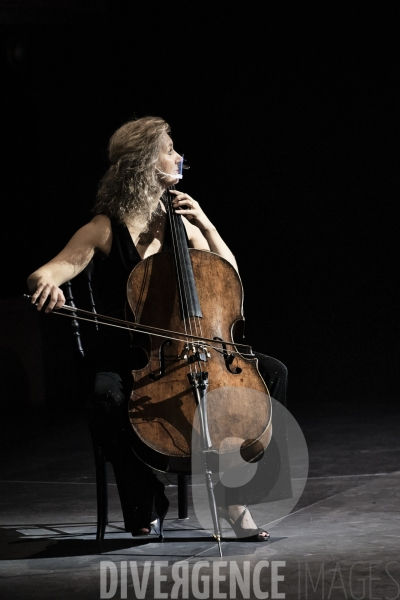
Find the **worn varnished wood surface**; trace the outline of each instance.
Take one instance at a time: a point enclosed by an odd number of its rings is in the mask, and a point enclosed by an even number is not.
[[[128,281],[127,294],[136,322],[177,332],[199,335],[199,339],[217,337],[231,342],[234,323],[243,319],[243,292],[240,278],[229,263],[217,255],[209,252],[191,249],[190,253],[203,318],[199,319],[191,318],[186,330],[181,316],[173,255],[169,253],[160,253],[147,258],[136,266]],[[145,368],[133,372],[134,383],[129,405],[129,414],[132,425],[138,436],[151,448],[159,453],[175,457],[189,457],[192,450],[192,438],[196,447],[198,435],[198,425],[195,417],[196,405],[187,375],[190,371],[188,362],[181,357],[185,342],[171,339],[171,344],[164,344],[165,374],[159,381],[152,381],[148,375],[160,371],[159,349],[164,340],[152,335],[149,361]],[[238,355],[231,366],[243,369],[240,374],[229,373],[221,352],[211,349],[211,356],[202,365],[203,370],[208,372],[208,424],[213,447],[218,450],[222,444],[224,452],[233,453],[242,445],[242,456],[249,461],[260,452],[260,446],[266,447],[271,437],[271,402],[267,388],[258,371],[256,359],[246,359]]]

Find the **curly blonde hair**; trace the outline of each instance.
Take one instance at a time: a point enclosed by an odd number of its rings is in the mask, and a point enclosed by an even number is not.
[[[169,125],[160,117],[149,116],[129,121],[120,127],[111,137],[109,143],[109,157],[111,165],[99,183],[97,198],[94,209],[97,214],[102,213],[121,222],[128,216],[132,216],[144,225],[148,224],[151,215],[158,206],[158,199],[161,188],[156,172],[160,151],[163,141],[163,134],[167,134],[171,131]]]

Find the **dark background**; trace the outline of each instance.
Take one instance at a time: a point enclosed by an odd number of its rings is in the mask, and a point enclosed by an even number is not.
[[[167,3],[144,6],[134,3],[128,12],[116,2],[41,1],[0,3],[2,90],[1,94],[2,194],[2,319],[9,331],[2,343],[2,363],[13,382],[6,388],[14,401],[39,402],[32,365],[35,360],[42,372],[47,404],[81,402],[69,332],[56,316],[37,317],[24,302],[26,276],[61,250],[74,231],[90,219],[98,182],[107,168],[108,137],[125,121],[150,114],[163,116],[171,125],[175,145],[191,166],[180,186],[200,202],[237,258],[245,292],[246,339],[257,350],[280,359],[289,369],[289,407],[295,415],[307,410],[335,412],[388,407],[396,402],[399,383],[397,298],[394,291],[397,277],[398,125],[398,22],[394,4],[370,2],[304,7],[302,3],[220,3]],[[19,323],[35,323],[22,331]],[[32,348],[33,357],[27,358],[27,347]]]

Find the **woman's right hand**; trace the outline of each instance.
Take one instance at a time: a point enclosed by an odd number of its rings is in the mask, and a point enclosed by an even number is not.
[[[38,310],[43,309],[47,313],[60,308],[65,304],[65,295],[59,286],[77,276],[89,263],[96,252],[100,252],[102,256],[109,256],[112,240],[112,231],[110,219],[104,215],[96,215],[90,222],[78,230],[59,254],[28,277],[27,285],[32,295],[32,303],[36,305]]]
[[[61,288],[56,285],[50,280],[40,276],[37,282],[36,289],[32,295],[31,303],[37,305],[37,310],[41,311],[47,300],[48,302],[43,312],[48,313],[55,309],[60,309],[65,303],[65,297]]]

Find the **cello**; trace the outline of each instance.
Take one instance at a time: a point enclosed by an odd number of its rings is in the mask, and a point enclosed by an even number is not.
[[[270,395],[257,367],[257,359],[241,355],[233,339],[234,327],[243,322],[243,290],[240,278],[233,266],[226,260],[213,252],[188,248],[186,233],[181,216],[173,211],[171,194],[166,190],[165,199],[171,232],[173,251],[154,254],[143,260],[132,270],[127,283],[127,298],[137,327],[142,331],[149,327],[165,334],[161,337],[152,335],[147,348],[148,362],[143,368],[132,371],[134,383],[129,402],[129,416],[135,435],[135,452],[144,463],[161,472],[191,473],[191,455],[194,449],[207,454],[207,470],[218,470],[218,460],[223,452],[225,465],[236,466],[239,452],[242,461],[251,462],[259,459],[270,441],[272,433],[272,408]]]
[[[173,211],[170,194],[166,191],[166,207],[169,214],[173,253],[164,252],[150,256],[137,265],[129,276],[127,286],[127,298],[134,317],[133,324],[108,318],[114,325],[149,334],[147,365],[133,372],[133,388],[129,403],[129,417],[135,434],[135,452],[141,460],[153,468],[164,472],[191,473],[191,452],[197,449],[205,456],[204,467],[209,490],[209,473],[216,470],[217,460],[222,454],[235,461],[239,448],[241,458],[248,462],[257,460],[271,439],[271,398],[257,368],[257,360],[239,353],[239,345],[233,341],[233,328],[243,321],[243,290],[239,277],[231,264],[217,254],[202,250],[188,249],[186,235],[181,217]],[[215,508],[211,489],[210,495],[214,524]],[[97,315],[98,324],[102,315]]]

